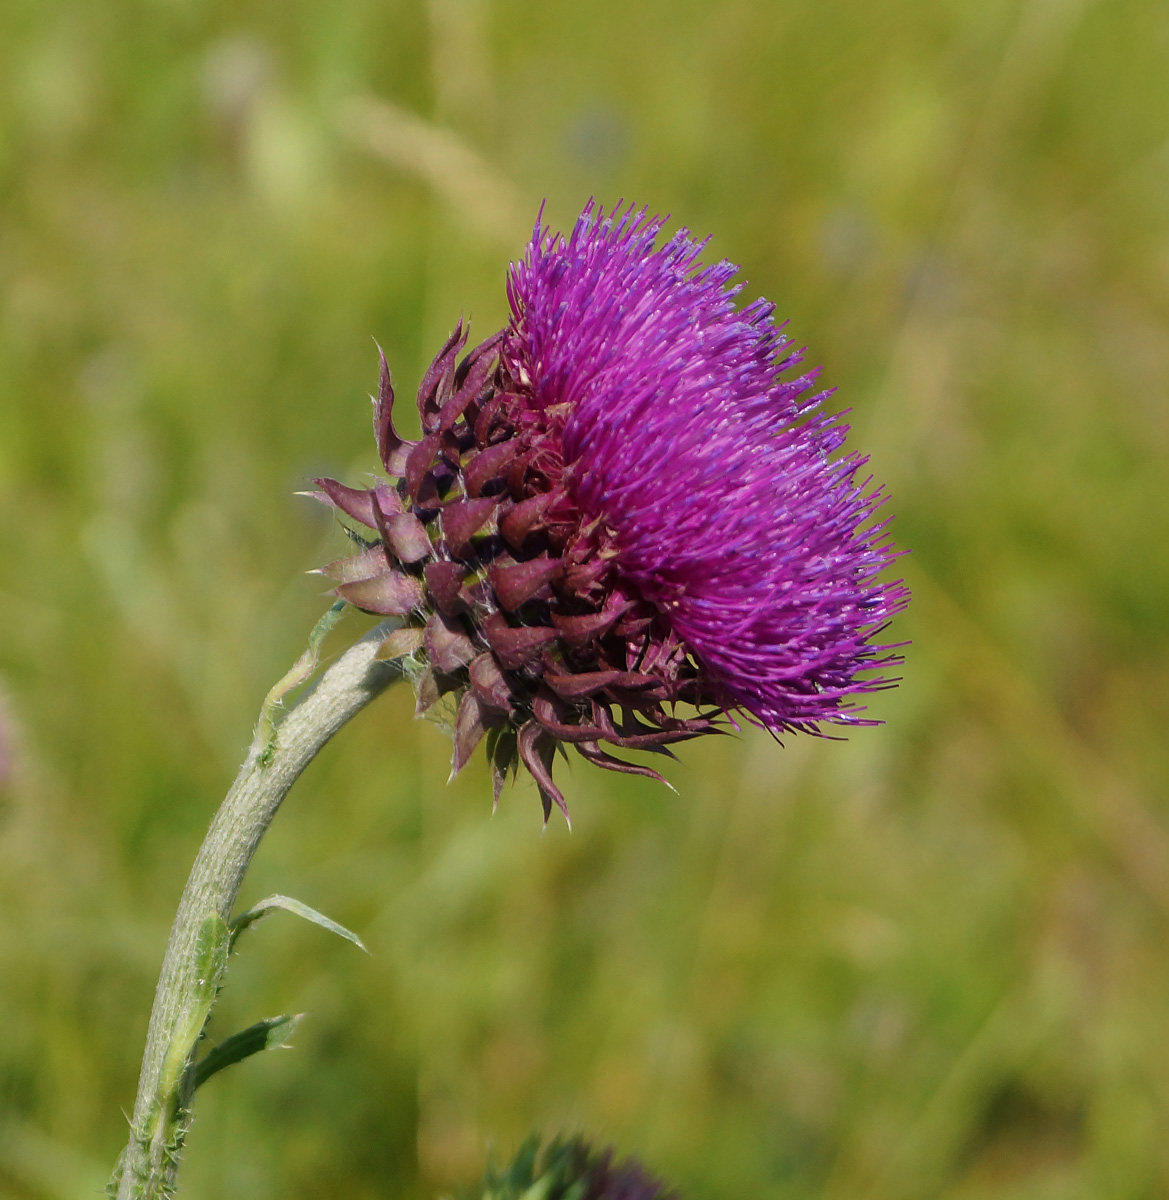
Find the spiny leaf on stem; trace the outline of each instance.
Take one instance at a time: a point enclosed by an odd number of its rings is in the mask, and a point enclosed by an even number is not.
[[[276,909],[287,911],[345,939],[367,953],[368,949],[358,935],[304,903],[289,896],[276,894],[267,898],[233,920],[230,926],[231,948],[241,932]]]

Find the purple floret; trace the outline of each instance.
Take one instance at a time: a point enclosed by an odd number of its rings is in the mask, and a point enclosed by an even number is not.
[[[857,476],[867,460],[853,453],[834,458],[848,431],[839,419],[815,412],[826,393],[812,394],[817,371],[782,379],[798,367],[802,355],[772,323],[773,306],[761,300],[737,310],[736,266],[724,261],[703,268],[698,260],[704,245],[682,230],[655,250],[663,221],[632,209],[608,215],[590,203],[567,239],[538,229],[524,261],[514,266],[508,283],[513,317],[501,354],[512,375],[524,382],[529,406],[547,411],[566,404],[561,440],[567,490],[582,512],[604,528],[620,579],[656,608],[700,664],[725,707],[744,709],[771,730],[816,731],[817,722],[867,724],[849,698],[888,684],[872,671],[895,660],[890,646],[872,641],[909,599],[905,587],[878,579],[895,556],[884,523],[874,523],[882,492]]]

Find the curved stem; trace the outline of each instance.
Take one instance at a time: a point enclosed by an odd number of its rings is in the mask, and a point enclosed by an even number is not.
[[[225,930],[245,874],[260,841],[291,786],[335,732],[402,674],[395,663],[377,661],[376,653],[388,630],[383,624],[341,655],[275,729],[263,720],[236,779],[216,815],[194,863],[173,924],[153,1004],[130,1135],[111,1184],[119,1200],[147,1200],[171,1194],[187,1119],[181,1077],[192,1055],[222,973],[227,944],[217,930]]]

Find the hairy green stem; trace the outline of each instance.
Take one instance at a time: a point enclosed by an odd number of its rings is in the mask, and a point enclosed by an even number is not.
[[[381,625],[339,657],[277,727],[270,719],[272,704],[266,701],[265,713],[241,770],[212,822],[187,881],[171,931],[153,1004],[129,1141],[121,1157],[109,1190],[120,1200],[151,1200],[172,1194],[185,1130],[192,1074],[186,1072],[219,984],[227,954],[227,924],[255,850],[284,798],[305,767],[344,724],[402,674],[396,664],[375,658],[389,627]]]

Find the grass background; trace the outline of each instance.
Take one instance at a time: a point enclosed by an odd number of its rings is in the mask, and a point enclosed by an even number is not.
[[[792,323],[890,490],[915,602],[895,632],[912,640],[903,685],[872,706],[888,724],[839,743],[794,739],[782,750],[755,732],[686,747],[672,777],[681,794],[575,766],[566,782],[577,828],[541,830],[532,787],[511,789],[493,820],[481,762],[447,788],[445,739],[392,693],[350,726],[301,781],[261,852],[243,898],[287,891],[361,931],[373,956],[277,916],[243,944],[212,1033],[282,1011],[309,1011],[293,1050],[232,1070],[201,1093],[182,1194],[199,1198],[428,1197],[475,1178],[490,1144],[508,1152],[529,1129],[577,1131],[637,1153],[699,1200],[735,1195],[832,1200],[1149,1197],[1169,1195],[1169,817],[1166,800],[1169,376],[1169,9],[1150,0],[596,0],[586,6],[531,0],[4,0],[0,34],[0,1197],[93,1195],[122,1143],[160,951],[189,861],[245,747],[263,693],[298,653],[324,602],[308,570],[342,544],[330,516],[291,494],[322,470],[354,481],[375,465],[367,408],[379,339],[406,397],[460,311],[485,335],[505,318],[504,277],[545,197],[550,221],[565,226],[589,196],[635,198],[705,234]]]

